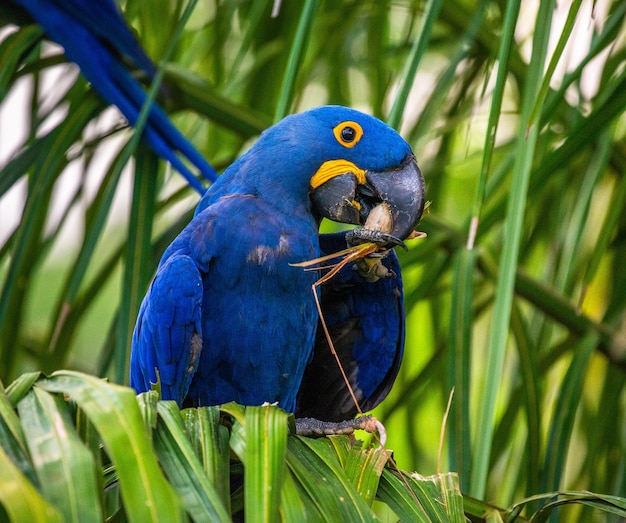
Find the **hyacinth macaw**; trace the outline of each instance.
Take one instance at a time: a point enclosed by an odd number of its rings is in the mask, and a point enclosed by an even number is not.
[[[214,405],[232,401],[251,406],[274,401],[290,413],[296,411],[296,399],[307,364],[322,369],[313,355],[319,318],[311,288],[320,274],[292,265],[321,256],[318,228],[322,217],[346,223],[363,224],[373,207],[386,202],[393,220],[392,230],[380,243],[391,246],[408,237],[416,227],[424,207],[424,180],[409,146],[396,132],[377,119],[354,110],[337,106],[326,106],[288,117],[264,132],[252,148],[225,171],[201,199],[194,218],[166,250],[150,288],[142,304],[133,337],[131,361],[131,386],[141,393],[159,380],[163,397],[187,406]],[[359,362],[359,352],[344,350],[355,366],[364,365],[364,373],[357,368],[355,385],[364,393],[383,398],[388,382],[395,377],[400,355],[388,357],[390,351],[396,355],[403,328],[396,283],[377,290],[393,294],[391,309],[379,313],[371,307],[365,322],[389,321],[386,314],[395,314],[396,329],[388,331],[394,340],[379,347],[364,322],[359,328],[370,345],[363,345],[363,352],[373,351]],[[345,240],[328,240],[324,249],[346,248]],[[376,302],[375,292],[358,294],[372,304]],[[335,378],[322,376],[316,387],[324,386]],[[308,403],[312,393],[305,391],[300,394]],[[378,358],[383,362],[383,368],[374,369]],[[350,286],[348,276],[340,277]]]
[[[346,233],[318,236],[317,229],[322,216],[348,223],[364,223],[373,205],[388,201],[395,221],[392,233],[377,240],[383,247],[387,237],[391,247],[413,230],[423,210],[424,182],[408,145],[393,131],[376,119],[344,108],[322,108],[289,118],[265,133],[256,145],[227,171],[200,201],[194,219],[164,254],[156,276],[141,308],[133,340],[130,383],[139,391],[147,390],[159,378],[164,399],[174,399],[181,405],[217,404],[234,400],[246,405],[275,401],[296,415],[336,421],[352,417],[357,411],[319,326],[310,286],[320,275],[290,265],[347,247]],[[398,371],[404,343],[404,317],[399,266],[393,250],[381,261],[396,277],[371,281],[351,264],[321,288],[321,306],[337,352],[362,410],[370,410],[385,397]],[[11,0],[3,9],[18,6],[43,27],[49,38],[62,45],[68,58],[76,63],[97,92],[134,124],[147,97],[135,76],[137,70],[150,80],[156,70],[111,0]],[[179,158],[182,154],[206,179],[215,180],[215,171],[173,125],[157,104],[153,104],[142,135],[149,145],[186,177],[190,185],[203,194],[205,189]]]
[[[48,37],[63,47],[66,56],[80,67],[81,72],[94,88],[108,103],[116,106],[130,123],[134,125],[147,98],[147,94],[133,73],[140,71],[150,79],[154,75],[156,68],[139,44],[112,0],[9,0],[9,3],[26,11],[45,31]],[[172,164],[201,195],[206,189],[181,160],[178,154],[186,158],[206,179],[213,181],[216,177],[216,172],[204,158],[178,130],[157,104],[152,104],[142,136],[151,148],[160,156]]]

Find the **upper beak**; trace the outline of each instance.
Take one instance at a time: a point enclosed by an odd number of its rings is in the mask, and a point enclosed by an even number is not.
[[[413,155],[408,155],[398,168],[380,171],[362,171],[352,164],[345,162],[345,171],[329,178],[313,190],[311,197],[315,207],[321,215],[335,221],[354,224],[363,224],[374,207],[381,203],[387,204],[393,221],[390,235],[400,240],[406,239],[416,227],[423,213],[425,200],[425,181]]]

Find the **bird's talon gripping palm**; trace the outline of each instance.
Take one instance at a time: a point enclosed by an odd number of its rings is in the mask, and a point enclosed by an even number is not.
[[[386,431],[383,425],[377,419],[370,415],[365,415],[357,418],[344,420],[337,422],[321,421],[314,418],[297,418],[295,424],[295,434],[310,437],[319,437],[329,435],[351,435],[357,430],[362,430],[375,435],[376,433],[381,446],[384,446],[386,439]]]
[[[396,237],[381,231],[362,228],[351,230],[346,233],[346,239],[348,246],[354,246],[368,242],[373,243],[381,247],[391,248],[397,246],[402,247],[405,251],[408,250],[404,241]]]

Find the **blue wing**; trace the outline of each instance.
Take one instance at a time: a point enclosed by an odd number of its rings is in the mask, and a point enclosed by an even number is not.
[[[180,406],[218,405],[231,401],[246,405],[258,405],[264,402],[277,402],[286,410],[293,411],[299,383],[312,349],[317,319],[311,287],[317,276],[289,264],[319,255],[314,219],[303,228],[255,196],[234,194],[213,203],[196,216],[165,252],[153,283],[142,304],[133,339],[131,358],[131,386],[139,392],[147,390],[157,379],[155,368],[159,369],[163,399],[175,399]]]
[[[192,379],[196,371],[202,347],[201,309],[203,292],[201,275],[194,261],[187,255],[175,255],[165,261],[160,267],[142,304],[133,336],[133,347],[138,348],[131,353],[131,386],[138,392],[148,391],[158,380],[161,385],[162,398],[174,400],[181,406],[186,396]]]
[[[130,123],[134,125],[147,98],[146,92],[133,75],[132,69],[140,69],[151,78],[155,69],[151,61],[144,52],[112,0],[9,0],[27,10],[34,20],[43,27],[49,38],[64,47],[66,56],[80,67],[82,73],[100,95],[109,103],[117,106]],[[217,176],[215,171],[192,145],[174,126],[162,109],[153,103],[144,132],[145,139],[157,154],[172,164],[201,195],[206,189],[178,157],[178,152],[188,159],[206,179],[213,181]]]
[[[363,412],[370,411],[386,397],[398,373],[403,353],[405,325],[402,284],[399,262],[392,250],[383,260],[385,267],[394,273],[396,277],[382,278],[372,283],[362,277],[352,264],[347,266],[335,277],[322,286],[321,308],[335,348],[348,379]],[[313,357],[306,369],[298,395],[296,409],[296,417],[311,417],[327,421],[340,421],[354,417],[358,410],[342,376],[335,358],[331,352],[322,329],[318,327]],[[346,248],[344,233],[320,236],[320,246],[323,254],[336,252]]]

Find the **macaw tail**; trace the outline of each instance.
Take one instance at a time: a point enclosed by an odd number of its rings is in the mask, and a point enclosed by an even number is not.
[[[87,0],[10,0],[26,10],[38,24],[42,26],[50,39],[64,47],[66,56],[80,67],[82,73],[100,95],[109,103],[118,107],[130,124],[134,125],[147,98],[146,92],[131,72],[130,68],[140,69],[150,77],[154,76],[155,66],[142,49],[112,0],[101,0],[94,2]],[[178,156],[179,153],[194,166],[205,179],[213,181],[218,177],[215,170],[173,124],[166,114],[157,104],[153,102],[143,133],[145,140],[158,155],[172,164],[201,195],[207,189]]]

